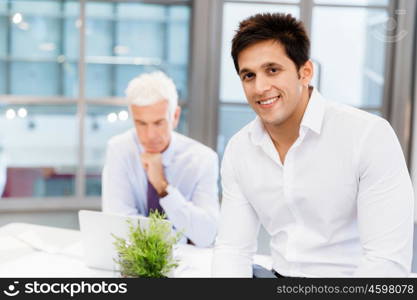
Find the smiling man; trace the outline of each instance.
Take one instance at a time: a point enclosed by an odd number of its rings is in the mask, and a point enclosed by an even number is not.
[[[402,151],[396,135],[387,121],[379,117],[357,109],[324,99],[317,89],[310,86],[313,73],[313,65],[309,58],[310,43],[302,23],[290,15],[280,14],[258,14],[241,22],[232,42],[232,56],[248,102],[258,117],[234,135],[226,147],[221,170],[223,193],[219,232],[216,240],[213,263],[213,277],[252,277],[252,258],[257,248],[257,236],[261,223],[271,236],[272,271],[276,277],[387,277],[408,276],[411,267],[413,223],[413,190]]]
[[[217,183],[218,177],[218,158],[216,153],[209,148],[200,143],[173,131],[177,127],[180,117],[181,110],[177,103],[178,97],[174,82],[161,72],[147,73],[134,79],[129,83],[126,93],[132,118],[135,127],[120,135],[113,137],[108,143],[106,163],[103,170],[103,184],[102,191],[103,211],[119,213],[129,215],[148,215],[150,210],[158,210],[165,213],[176,229],[184,231],[186,237],[197,246],[208,246],[213,243],[217,230],[217,221],[219,208]]]

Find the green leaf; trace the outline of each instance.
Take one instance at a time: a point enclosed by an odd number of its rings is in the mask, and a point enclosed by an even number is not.
[[[172,232],[170,224],[164,221],[167,216],[156,211],[151,211],[149,215],[149,226],[147,230],[142,228],[139,221],[136,225],[128,218],[129,232],[126,240],[117,236],[113,235],[115,239],[114,244],[118,253],[118,257],[115,261],[120,267],[122,276],[135,277],[147,277],[160,278],[165,277],[170,271],[178,266],[178,260],[175,260],[172,255],[173,246],[181,239],[183,232],[178,232],[174,235]]]

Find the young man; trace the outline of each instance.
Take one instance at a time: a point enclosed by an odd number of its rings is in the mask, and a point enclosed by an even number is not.
[[[139,214],[147,216],[151,209],[165,212],[168,218],[178,230],[184,230],[185,236],[197,246],[208,246],[213,243],[217,230],[217,221],[219,209],[217,184],[218,176],[218,157],[214,151],[198,142],[173,131],[179,122],[180,114],[180,108],[177,103],[178,96],[174,82],[161,72],[157,72],[139,76],[131,81],[126,91],[131,114],[135,127],[128,131],[111,139],[108,144],[106,162],[103,172],[103,186],[102,191],[103,211],[113,212],[131,215]]]
[[[214,252],[213,276],[228,277],[252,277],[252,257],[256,251],[258,231],[261,223],[271,236],[271,251],[275,276],[304,277],[385,277],[408,276],[411,267],[413,223],[413,194],[411,182],[401,148],[394,132],[388,122],[379,117],[348,106],[328,101],[314,88],[309,85],[313,74],[313,66],[309,58],[310,43],[302,23],[290,15],[278,14],[259,14],[242,21],[232,43],[232,56],[248,102],[258,117],[232,137],[226,148],[221,170],[223,193],[219,230]]]

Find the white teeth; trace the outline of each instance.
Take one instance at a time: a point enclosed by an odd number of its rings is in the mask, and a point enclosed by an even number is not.
[[[276,101],[281,97],[279,96],[263,101],[259,101],[259,104],[263,105],[267,105],[272,103]]]

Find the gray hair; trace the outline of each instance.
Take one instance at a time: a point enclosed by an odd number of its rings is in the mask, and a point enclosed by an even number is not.
[[[141,74],[130,81],[125,93],[130,105],[144,106],[153,104],[162,100],[168,101],[169,107],[169,114],[172,119],[178,104],[178,94],[174,82],[167,75],[160,71],[149,73]]]

